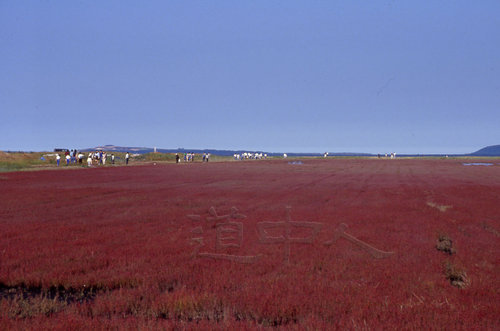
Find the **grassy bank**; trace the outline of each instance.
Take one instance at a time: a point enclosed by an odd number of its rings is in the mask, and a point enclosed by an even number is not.
[[[0,172],[4,172],[41,169],[47,168],[56,167],[56,158],[54,152],[4,152],[0,151]],[[171,153],[150,153],[137,155],[130,153],[130,160],[129,164],[138,164],[150,162],[175,163],[176,159],[175,154]],[[124,165],[126,153],[116,152],[107,152],[106,166],[111,166],[111,154],[115,155],[115,165]],[[210,162],[222,162],[232,160],[232,157],[210,155]],[[88,152],[83,155],[84,157],[82,164],[76,163],[70,163],[69,167],[86,167]],[[66,168],[66,162],[64,153],[58,153],[61,157],[60,166]],[[196,154],[193,162],[202,162],[202,155]],[[180,154],[181,162],[184,162],[183,157],[185,156]]]
[[[47,161],[41,160],[42,155],[46,153],[40,152],[35,152],[25,153],[19,152],[9,153],[1,152],[0,150],[0,172],[15,171],[32,168],[46,164],[47,164]]]

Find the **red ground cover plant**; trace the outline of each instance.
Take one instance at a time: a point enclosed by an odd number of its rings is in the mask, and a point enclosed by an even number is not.
[[[292,165],[286,160],[185,164],[168,164],[90,169],[3,173],[0,178],[0,326],[9,329],[199,328],[239,328],[273,327],[287,329],[452,329],[499,329],[499,264],[500,166],[462,166],[462,160],[388,159],[306,159]],[[436,242],[445,237],[453,244],[453,255],[438,250]],[[341,228],[347,235],[339,237]]]

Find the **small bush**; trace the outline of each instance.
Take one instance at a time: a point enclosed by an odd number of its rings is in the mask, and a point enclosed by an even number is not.
[[[456,253],[456,251],[452,246],[452,241],[448,236],[444,235],[440,235],[437,242],[436,247],[437,250],[442,251],[451,255],[455,253]]]
[[[448,260],[445,264],[445,272],[446,278],[450,281],[451,285],[462,289],[467,287],[470,285],[470,281],[464,269],[460,267],[458,267],[454,264],[449,261]]]

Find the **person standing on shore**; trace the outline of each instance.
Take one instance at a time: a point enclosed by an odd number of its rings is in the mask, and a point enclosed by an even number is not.
[[[112,164],[115,164],[115,158],[114,154],[111,154],[111,160]]]
[[[56,154],[56,158],[57,166],[61,165],[60,164],[60,158],[61,158],[59,154]]]
[[[128,165],[129,159],[129,152],[127,152],[125,156],[126,165]]]

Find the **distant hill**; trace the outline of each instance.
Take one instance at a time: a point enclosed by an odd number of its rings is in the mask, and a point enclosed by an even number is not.
[[[500,145],[492,145],[494,146],[489,146],[481,149],[475,152],[470,154],[470,155],[475,156],[500,156]]]

